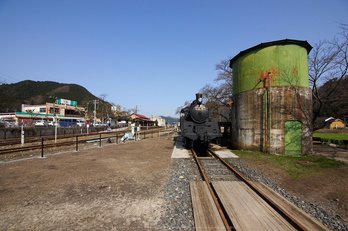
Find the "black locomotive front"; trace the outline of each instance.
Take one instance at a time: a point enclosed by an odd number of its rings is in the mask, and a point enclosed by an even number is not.
[[[196,143],[207,143],[212,141],[222,136],[217,122],[213,122],[209,117],[209,111],[207,107],[202,103],[202,94],[197,92],[196,99],[191,104],[191,105],[181,110],[180,124],[181,130],[181,135],[187,140]]]

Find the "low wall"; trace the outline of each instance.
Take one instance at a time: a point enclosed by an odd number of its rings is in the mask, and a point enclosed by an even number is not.
[[[80,134],[92,133],[102,131],[107,131],[107,127],[96,127],[90,126],[87,132],[87,127],[58,127],[57,130],[57,135]],[[55,127],[51,126],[47,127],[23,127],[25,138],[33,137],[50,136],[54,136],[55,134]],[[8,128],[0,128],[0,140],[8,140],[16,138],[21,138],[21,127],[10,127]],[[146,131],[157,129],[162,127],[154,126],[148,126],[150,127],[143,126],[140,130],[141,132]],[[122,128],[117,126],[113,126],[111,128],[113,129],[118,128]],[[134,131],[137,132],[137,129]]]

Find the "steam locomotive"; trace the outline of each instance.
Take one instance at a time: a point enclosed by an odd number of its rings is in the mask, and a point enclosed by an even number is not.
[[[181,136],[184,137],[187,146],[189,145],[193,146],[198,145],[208,145],[208,143],[214,141],[222,136],[217,122],[213,122],[209,116],[209,109],[201,102],[203,101],[201,93],[196,93],[196,99],[187,107],[182,109],[181,112],[180,120]]]

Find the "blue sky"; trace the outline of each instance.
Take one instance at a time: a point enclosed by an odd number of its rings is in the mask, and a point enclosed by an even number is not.
[[[74,83],[84,87],[97,97],[107,93],[107,101],[120,105],[127,109],[138,107],[138,113],[149,117],[153,115],[175,116],[175,110],[185,102],[193,100],[197,92],[207,84],[213,84],[218,73],[214,68],[221,60],[230,59],[241,51],[262,43],[289,38],[289,39],[306,40],[312,45],[324,39],[331,39],[340,32],[339,23],[348,23],[348,0],[295,0],[291,1],[271,0],[258,1],[216,0],[106,0],[97,1],[81,0],[0,0],[0,81],[9,84],[25,80],[44,81],[54,81],[62,83]]]

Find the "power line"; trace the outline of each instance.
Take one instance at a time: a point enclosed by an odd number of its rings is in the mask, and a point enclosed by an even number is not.
[[[17,79],[8,75],[1,73],[0,72],[0,76],[5,79],[10,78],[13,80],[17,81],[17,82],[21,81]],[[6,83],[6,81],[3,82]],[[11,82],[13,82],[12,80]]]

